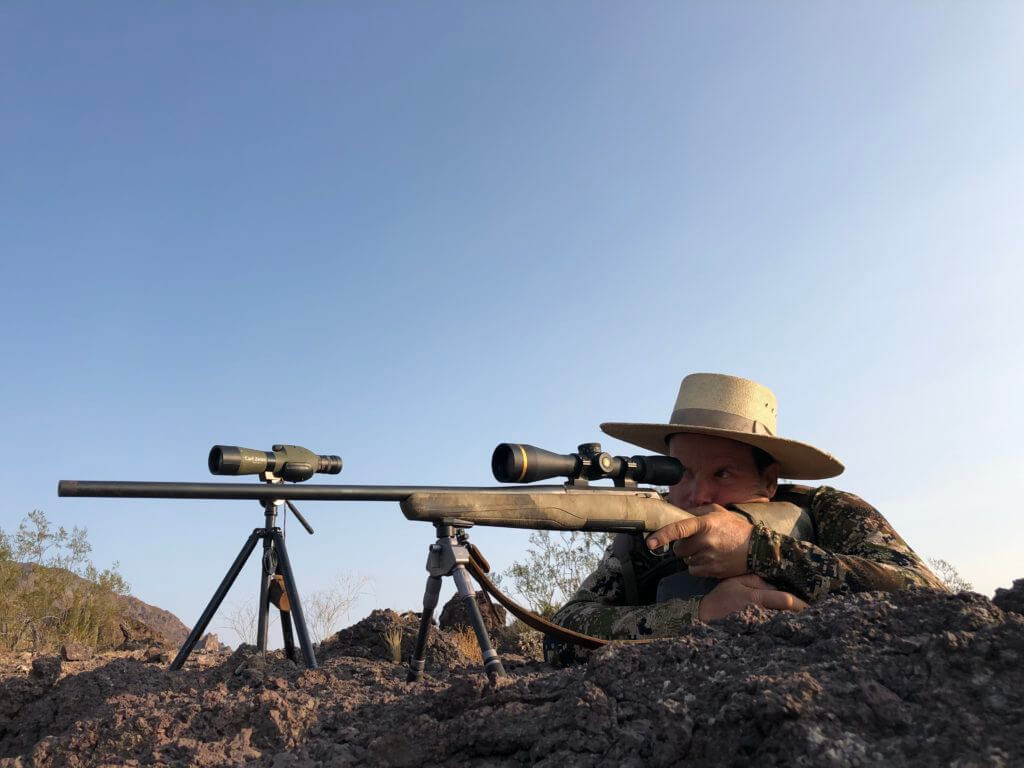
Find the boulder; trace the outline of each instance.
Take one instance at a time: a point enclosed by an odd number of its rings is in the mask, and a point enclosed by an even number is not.
[[[442,630],[460,630],[471,627],[465,603],[457,592],[444,606],[440,614],[439,625]],[[489,633],[494,631],[504,626],[506,619],[506,611],[504,607],[491,601],[488,595],[482,591],[476,591],[476,601],[485,625]]]
[[[75,643],[68,643],[61,646],[60,651],[61,658],[67,661],[84,661],[92,658],[94,654],[94,650],[87,645]]]
[[[201,653],[218,653],[226,648],[219,640],[216,634],[212,633],[207,633],[197,643],[194,650]]]
[[[151,646],[144,652],[144,660],[148,663],[162,663],[170,661],[170,655],[162,646]]]
[[[992,602],[1005,611],[1011,611],[1020,614],[1024,614],[1024,579],[1015,579],[1011,588],[998,588],[995,593]]]
[[[154,645],[169,645],[168,640],[160,633],[154,630],[148,625],[137,619],[129,617],[123,617],[119,625],[123,640],[118,650],[144,650]]]
[[[32,660],[30,675],[35,678],[46,684],[53,684],[60,676],[62,664],[60,657],[47,655],[37,657]]]

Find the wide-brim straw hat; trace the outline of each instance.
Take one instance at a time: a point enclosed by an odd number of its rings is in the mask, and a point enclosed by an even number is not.
[[[607,422],[600,425],[603,431],[613,437],[658,453],[667,454],[669,436],[677,433],[700,434],[726,438],[754,446],[770,454],[778,463],[780,476],[791,479],[821,479],[836,476],[843,471],[844,465],[832,455],[806,443],[777,436],[776,418],[777,402],[773,393],[766,387],[750,380],[721,374],[697,373],[684,377],[668,423],[633,423]]]

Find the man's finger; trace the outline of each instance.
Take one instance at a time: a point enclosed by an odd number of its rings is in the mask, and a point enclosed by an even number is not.
[[[646,539],[648,549],[656,549],[667,545],[673,541],[691,536],[703,529],[704,525],[700,518],[685,518],[664,526],[653,533]]]
[[[755,590],[754,599],[756,603],[766,608],[777,610],[802,611],[807,607],[807,603],[801,600],[792,594],[778,590]]]
[[[674,554],[680,558],[689,558],[707,549],[706,543],[703,537],[694,535],[688,538],[678,539],[672,542],[672,549]]]
[[[770,591],[777,590],[777,588],[767,582],[757,574],[751,573],[747,573],[734,578],[745,586],[756,589]]]

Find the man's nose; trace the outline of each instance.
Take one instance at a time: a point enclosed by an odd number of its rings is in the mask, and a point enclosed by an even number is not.
[[[693,484],[689,507],[696,507],[714,503],[713,483],[706,479],[699,479]]]

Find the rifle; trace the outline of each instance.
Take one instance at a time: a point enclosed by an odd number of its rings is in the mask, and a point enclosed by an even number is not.
[[[263,572],[261,582],[257,647],[265,652],[270,603],[280,608],[287,657],[296,658],[290,618],[292,614],[306,666],[317,667],[284,539],[276,523],[277,508],[286,505],[310,534],[314,532],[293,501],[398,501],[406,519],[433,522],[437,537],[428,554],[428,578],[423,611],[409,673],[410,681],[420,679],[424,667],[425,647],[443,576],[452,576],[465,603],[489,674],[500,675],[505,672],[489,641],[469,577],[469,573],[514,614],[541,631],[552,632],[591,648],[603,641],[556,626],[513,603],[487,578],[488,563],[468,539],[467,528],[476,525],[549,530],[635,533],[651,532],[691,514],[668,503],[656,489],[637,486],[639,482],[670,486],[681,478],[680,462],[665,456],[611,456],[597,443],[580,444],[577,453],[559,454],[524,444],[501,443],[492,454],[492,473],[500,483],[530,483],[555,477],[566,477],[565,484],[485,487],[351,485],[293,485],[317,473],[338,474],[343,466],[339,456],[319,455],[297,445],[274,445],[271,452],[229,446],[215,445],[208,456],[208,468],[216,475],[260,474],[263,484],[95,481],[60,480],[57,491],[60,497],[79,497],[259,500],[264,509],[264,527],[254,529],[170,667],[180,670],[259,540],[263,540]],[[590,480],[611,479],[615,487],[591,487]]]
[[[649,533],[690,514],[664,501],[656,489],[638,487],[638,481],[668,486],[678,481],[681,469],[677,460],[662,456],[610,457],[597,443],[581,444],[578,453],[561,456],[529,445],[504,443],[495,448],[491,469],[500,482],[530,482],[562,475],[569,479],[564,485],[546,485],[478,487],[377,485],[284,485],[272,481],[262,484],[60,480],[57,496],[76,497],[309,501],[398,501],[406,519],[433,522],[455,518],[474,525],[568,531]],[[209,463],[214,474],[245,474],[269,471],[227,464],[221,457],[229,450],[262,454],[266,452],[214,445]],[[298,477],[296,462],[285,461],[278,478]],[[615,487],[590,487],[589,480],[611,478]],[[298,446],[274,446],[278,453],[295,450]],[[555,467],[553,457],[565,462]],[[603,456],[608,469],[600,467]]]

